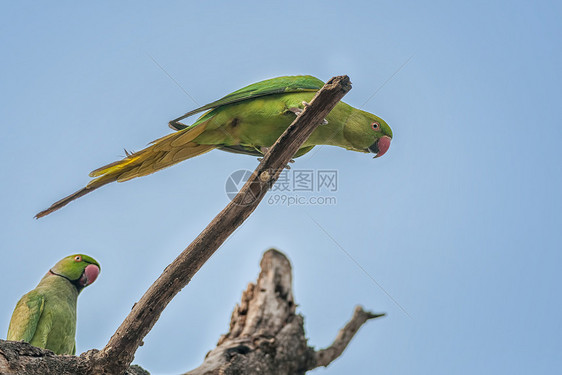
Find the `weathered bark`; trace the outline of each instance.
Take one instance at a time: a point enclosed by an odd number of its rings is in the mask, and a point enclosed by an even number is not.
[[[202,365],[183,375],[210,375],[261,374],[284,375],[303,374],[307,371],[320,366],[326,366],[340,356],[362,324],[368,320],[385,315],[366,312],[358,305],[351,320],[341,329],[334,342],[330,347],[317,351],[307,345],[303,324],[303,317],[295,313],[296,307],[292,291],[292,274],[290,262],[282,253],[272,249],[265,253],[261,262],[261,271],[256,284],[249,284],[242,296],[241,302],[233,311],[230,324],[230,331],[219,339],[217,347],[208,353]]]
[[[79,375],[91,373],[93,363],[91,358],[98,350],[92,350],[78,356],[64,355],[55,355],[52,351],[38,348],[24,342],[19,342],[0,340],[0,375]],[[137,365],[133,365],[126,370],[125,375],[151,375],[146,371]]]

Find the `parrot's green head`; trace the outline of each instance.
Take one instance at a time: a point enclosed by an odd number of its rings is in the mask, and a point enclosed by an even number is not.
[[[355,108],[347,120],[344,129],[344,137],[352,146],[352,150],[363,152],[370,152],[376,154],[375,158],[380,157],[388,151],[392,138],[392,131],[388,124],[382,119],[375,115]]]
[[[99,275],[101,268],[98,262],[93,258],[83,254],[75,254],[66,257],[59,261],[55,266],[50,269],[50,273],[65,278],[75,286],[79,292],[85,287],[93,283]]]

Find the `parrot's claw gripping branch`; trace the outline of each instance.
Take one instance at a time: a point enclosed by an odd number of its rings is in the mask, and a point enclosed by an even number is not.
[[[288,109],[291,113],[292,112],[298,117],[304,110],[297,107],[292,107]],[[328,121],[324,118],[321,123],[321,125],[325,125],[328,124]],[[305,109],[306,108],[307,108],[310,104],[304,101],[302,103]]]
[[[93,356],[100,374],[111,373],[123,373],[132,361],[135,353],[144,338],[152,328],[167,305],[178,292],[187,285],[192,278],[203,265],[222,244],[253,212],[282,171],[302,145],[336,105],[352,87],[348,76],[339,76],[331,79],[317,92],[312,100],[266,153],[257,168],[237,195],[212,221],[199,235],[163,272],[136,304],[104,348]],[[171,122],[182,120],[179,118]],[[112,372],[107,372],[108,367]]]
[[[270,147],[261,147],[260,150],[261,153],[265,155],[268,151],[269,151]],[[289,164],[288,164],[283,168],[290,170],[291,168]],[[294,159],[290,159],[288,163],[295,163],[295,161]],[[263,157],[259,157],[261,158],[257,158],[258,162],[261,162],[263,159]]]

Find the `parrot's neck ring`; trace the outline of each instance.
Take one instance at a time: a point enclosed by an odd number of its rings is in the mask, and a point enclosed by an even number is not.
[[[80,279],[81,278],[75,279],[77,280],[72,280],[65,276],[54,272],[51,270],[49,270],[49,273],[53,275],[61,277],[67,280],[76,288],[78,293],[85,287],[79,283]]]

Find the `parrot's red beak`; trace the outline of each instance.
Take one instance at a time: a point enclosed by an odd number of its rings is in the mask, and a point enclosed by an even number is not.
[[[377,158],[385,154],[388,150],[390,146],[391,140],[392,139],[388,136],[382,136],[380,139],[368,148],[369,151],[376,154],[377,155],[373,158]]]
[[[97,278],[100,272],[100,270],[97,265],[91,264],[85,268],[83,273],[79,280],[79,284],[84,287],[93,283]]]

